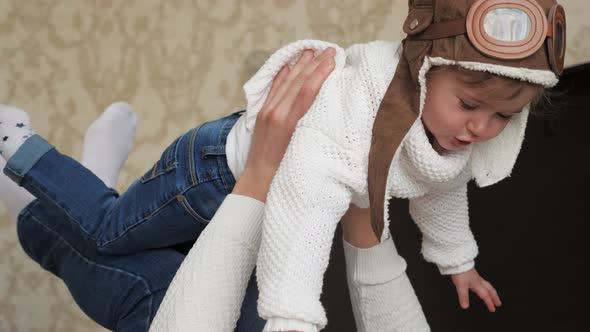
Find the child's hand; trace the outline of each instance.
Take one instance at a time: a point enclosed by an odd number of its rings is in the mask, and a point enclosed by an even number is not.
[[[501,306],[501,301],[495,289],[489,282],[482,278],[476,270],[474,268],[462,273],[451,275],[452,280],[456,288],[460,304],[463,309],[467,309],[469,306],[469,295],[468,293],[470,289],[480,297],[486,304],[490,312],[495,312],[496,308],[497,307]]]

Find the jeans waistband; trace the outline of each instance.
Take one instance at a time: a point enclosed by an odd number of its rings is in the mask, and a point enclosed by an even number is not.
[[[226,147],[227,138],[231,130],[244,111],[240,111],[219,119],[205,123],[185,134],[189,140],[189,159],[190,181],[194,184],[216,178],[221,178],[226,189],[230,192],[235,184],[235,180],[227,164]]]

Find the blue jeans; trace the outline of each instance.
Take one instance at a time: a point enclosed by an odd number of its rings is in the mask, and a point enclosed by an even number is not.
[[[238,112],[221,119],[203,124],[181,136],[168,146],[153,167],[137,180],[121,195],[109,188],[91,172],[69,157],[62,155],[43,139],[36,135],[28,139],[7,163],[4,172],[38,198],[21,212],[18,226],[19,238],[25,251],[44,268],[61,278],[68,287],[79,306],[94,320],[105,327],[119,331],[147,331],[168,286],[185,255],[170,248],[197,238],[236,183],[228,167],[225,154],[225,143],[228,133],[239,117]],[[256,310],[258,291],[252,276],[242,307],[242,313],[237,327],[237,331],[261,331],[264,325]]]

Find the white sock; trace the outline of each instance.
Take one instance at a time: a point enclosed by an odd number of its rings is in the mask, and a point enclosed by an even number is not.
[[[129,152],[132,148],[137,122],[137,118],[128,105],[120,103],[109,106],[102,115],[90,125],[86,132],[83,149],[83,156],[81,164],[97,175],[108,187],[115,188],[122,164],[126,161]],[[2,172],[6,162],[0,155],[0,199],[6,206],[12,220],[16,222],[19,214],[34,198],[29,192],[15,183]],[[113,134],[109,129],[113,122],[117,123],[116,127],[121,127],[119,132]],[[96,153],[102,153],[102,158],[96,158]],[[121,146],[127,148],[122,150]]]
[[[28,138],[33,135],[30,123],[31,123],[29,115],[25,112],[15,107],[3,105],[0,104],[0,153],[4,158],[6,160],[10,159],[23,143]]]
[[[137,117],[128,104],[122,102],[118,102],[109,106],[98,119],[93,122],[86,132],[81,163],[95,174],[110,188],[115,188],[120,171],[132,148],[137,126]]]

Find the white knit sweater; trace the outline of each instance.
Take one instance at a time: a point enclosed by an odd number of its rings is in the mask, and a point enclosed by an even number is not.
[[[327,266],[335,228],[351,202],[360,207],[367,207],[369,203],[367,178],[368,158],[373,123],[382,98],[393,76],[398,60],[398,43],[380,41],[352,46],[345,51],[336,45],[321,41],[305,40],[288,45],[276,52],[244,87],[248,101],[248,111],[238,122],[230,134],[227,148],[230,169],[238,177],[245,163],[249,138],[256,117],[269,91],[272,79],[283,64],[293,62],[303,50],[310,48],[319,52],[328,47],[336,48],[336,67],[324,84],[311,108],[300,121],[271,186],[266,206],[261,245],[257,263],[257,273],[260,296],[258,306],[260,315],[267,320],[265,331],[318,331],[328,323],[320,300],[324,273]],[[477,247],[469,228],[466,184],[471,177],[469,166],[471,148],[443,156],[438,155],[429,143],[421,121],[417,120],[412,127],[392,163],[388,180],[387,193],[392,196],[411,199],[410,212],[423,234],[422,252],[426,260],[436,263],[443,274],[463,272],[473,267]],[[382,241],[388,236],[384,232]]]
[[[242,173],[256,116],[268,94],[273,78],[283,64],[294,61],[303,50],[310,48],[320,51],[328,47],[336,48],[336,67],[325,83],[312,107],[299,123],[271,186],[265,211],[257,273],[260,295],[258,307],[260,315],[267,320],[265,331],[318,331],[326,325],[325,313],[319,300],[335,227],[351,202],[360,207],[368,207],[367,168],[372,126],[378,107],[397,65],[399,44],[381,41],[352,46],[345,51],[330,43],[306,40],[293,43],[275,53],[252,79],[244,86],[248,100],[248,111],[238,122],[228,137],[227,150],[229,165],[236,178]],[[392,163],[388,180],[388,195],[410,199],[410,212],[423,234],[423,254],[426,259],[437,264],[442,273],[459,273],[472,267],[477,248],[468,224],[466,183],[471,176],[469,171],[470,149],[441,156],[434,151],[427,139],[421,121],[417,121],[411,129]],[[235,310],[236,306],[224,307],[224,303],[235,303],[241,298],[253,266],[260,234],[239,226],[231,230],[212,223],[203,234],[181,267],[164,300],[152,327],[154,331],[206,330],[231,331],[236,320],[227,319],[227,310]],[[405,274],[391,277],[384,288],[373,287],[371,283],[351,283],[349,271],[349,282],[357,323],[366,326],[362,330],[404,331],[403,319],[382,310],[383,300],[390,297],[384,290],[406,294],[395,298],[408,299],[386,306],[404,317],[412,317],[417,326],[427,326]],[[222,242],[232,254],[223,257],[242,263],[233,265],[220,264],[220,248],[215,247]],[[209,311],[196,304],[201,300],[217,298]],[[222,269],[216,273],[204,273],[202,266],[209,266],[208,270]],[[382,239],[385,244],[389,234],[383,233]],[[222,206],[218,214],[229,213]],[[202,285],[217,285],[221,287],[206,288]],[[408,312],[397,310],[405,305]]]
[[[237,322],[249,277],[253,270],[260,242],[264,204],[249,197],[231,194],[226,198],[206,229],[202,233],[177,272],[150,328],[151,332],[202,331],[233,332]],[[380,244],[368,249],[358,249],[344,242],[348,281],[352,305],[358,331],[363,332],[379,331],[398,332],[427,332],[429,328],[415,293],[405,272],[406,263],[397,253],[392,239],[388,238]]]

